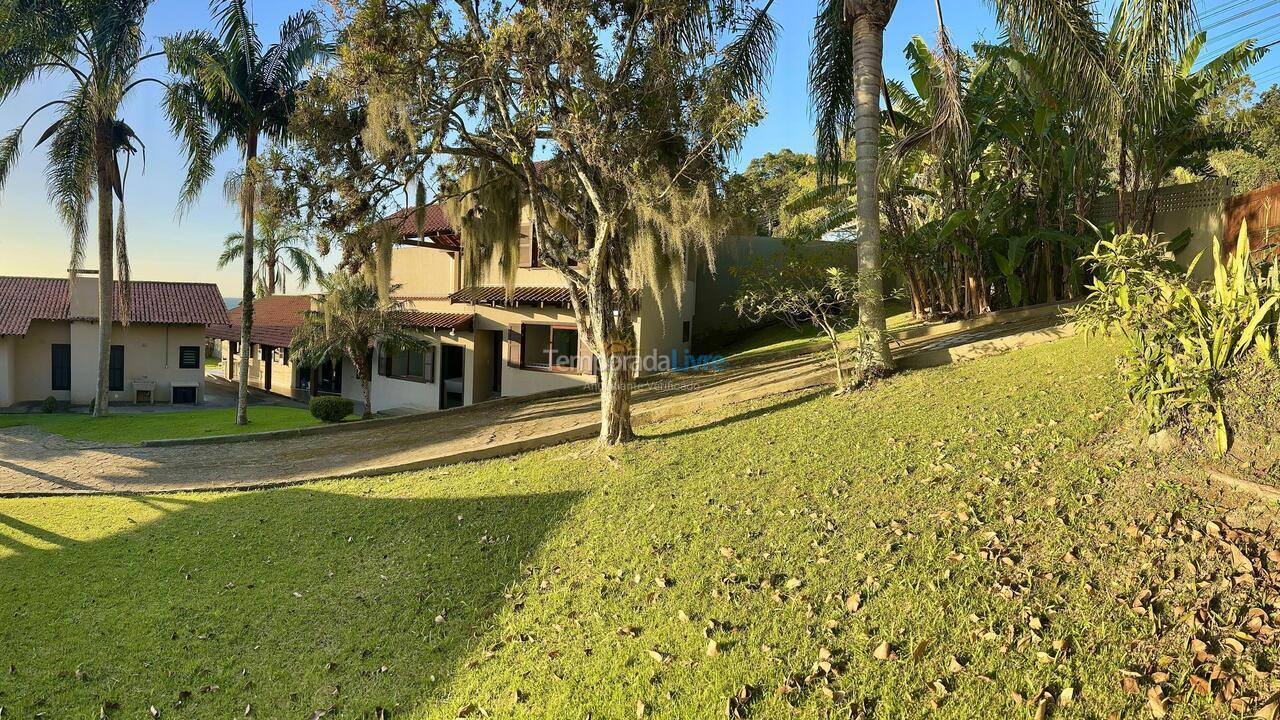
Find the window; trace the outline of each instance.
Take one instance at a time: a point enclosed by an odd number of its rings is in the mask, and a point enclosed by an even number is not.
[[[682,321],[682,342],[689,342],[691,338],[691,321]]]
[[[179,369],[195,369],[200,367],[200,348],[197,346],[180,346],[179,351]]]
[[[424,351],[420,350],[396,352],[383,351],[378,369],[383,376],[399,379],[421,382],[434,382],[434,365],[435,355],[434,348],[429,348]]]
[[[576,327],[529,324],[525,324],[523,338],[523,367],[544,368],[556,370],[576,370],[578,362],[578,332]]]
[[[120,345],[113,345],[110,347],[109,370],[109,391],[119,392],[124,390],[124,346]]]
[[[71,361],[70,344],[52,344],[52,380],[51,389],[55,391],[70,390]]]

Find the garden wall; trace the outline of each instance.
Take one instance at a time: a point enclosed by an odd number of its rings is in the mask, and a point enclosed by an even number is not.
[[[1200,252],[1204,252],[1204,257],[1196,269],[1197,278],[1211,278],[1213,264],[1210,260],[1213,238],[1227,238],[1226,205],[1231,198],[1233,184],[1229,178],[1214,178],[1197,182],[1158,188],[1154,231],[1170,240],[1189,228],[1192,233],[1191,241],[1176,255],[1178,262],[1188,266]],[[1117,195],[1113,193],[1097,199],[1089,220],[1099,226],[1115,221],[1117,212]]]

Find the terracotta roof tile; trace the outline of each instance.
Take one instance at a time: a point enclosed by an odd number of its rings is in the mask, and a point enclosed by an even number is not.
[[[280,347],[287,347],[291,343],[293,330],[302,323],[304,315],[311,307],[311,297],[307,295],[275,295],[258,299],[254,303],[254,323],[251,333],[251,341],[258,344]],[[206,336],[226,340],[239,341],[241,336],[241,307],[237,307],[228,312],[228,322],[224,325],[210,325],[206,330]]]
[[[569,306],[570,301],[568,287],[549,287],[521,286],[514,289],[512,297],[508,299],[506,289],[501,286],[477,286],[460,290],[450,295],[451,302],[462,303],[485,304],[503,306],[534,305],[548,305]]]
[[[402,318],[406,325],[416,328],[423,329],[442,330],[440,329],[469,331],[472,326],[473,315],[462,313],[436,313],[416,311],[404,311]]]
[[[227,322],[227,314],[221,294],[215,285],[204,283],[133,281],[131,285],[132,303],[130,322],[144,324],[192,324],[203,325]],[[96,317],[69,318],[69,283],[67,279],[23,277],[0,277],[0,335],[25,335],[32,320],[62,321],[72,319],[96,320]],[[121,316],[121,298],[117,282],[115,298],[114,319],[119,322]]]
[[[426,207],[424,221],[423,233],[431,244],[444,250],[458,250],[460,246],[460,239],[447,220],[440,204],[433,204]],[[384,218],[384,222],[392,224],[398,236],[403,239],[416,239],[419,235],[414,208],[404,208]]]

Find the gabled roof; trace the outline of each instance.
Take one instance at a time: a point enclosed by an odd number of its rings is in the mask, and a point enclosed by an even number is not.
[[[570,304],[569,289],[564,287],[517,286],[513,291],[512,297],[508,298],[506,290],[503,286],[474,286],[457,291],[449,296],[451,302],[458,303],[482,304],[513,307],[523,305],[541,306],[550,305],[566,307]]]
[[[250,342],[278,347],[290,346],[294,329],[302,324],[305,313],[311,309],[311,297],[307,295],[274,295],[254,300],[254,320]],[[220,325],[211,325],[206,328],[206,336],[224,340],[239,341],[241,337],[241,307],[237,306],[228,313],[228,322]]]
[[[460,239],[456,232],[451,228],[441,205],[433,203],[425,208],[423,232],[423,245],[451,251],[460,250]],[[404,208],[384,218],[384,222],[391,224],[399,238],[406,244],[418,244],[419,232],[414,208]]]
[[[130,285],[132,300],[131,322],[142,324],[186,324],[203,325],[227,322],[227,315],[221,293],[214,284],[202,283],[132,281]],[[69,317],[70,284],[68,279],[0,276],[0,335],[25,335],[32,321],[96,320],[96,317]],[[116,282],[113,320],[121,320],[121,301],[120,284]]]

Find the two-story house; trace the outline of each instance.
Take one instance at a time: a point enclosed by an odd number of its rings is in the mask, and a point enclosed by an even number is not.
[[[432,410],[466,405],[506,396],[519,396],[590,386],[597,382],[593,357],[580,340],[566,282],[556,270],[541,265],[527,224],[522,231],[515,291],[508,300],[497,256],[485,268],[477,285],[464,285],[461,237],[448,224],[440,206],[426,208],[425,235],[420,238],[412,209],[398,212],[385,219],[394,225],[401,242],[393,251],[392,281],[414,324],[436,346],[427,353],[392,353],[376,348],[376,374],[370,391],[376,410]],[[694,282],[686,281],[679,294],[674,287],[653,287],[639,282],[637,328],[640,373],[653,372],[684,362],[692,333]],[[359,387],[353,376],[344,380],[342,394],[358,398]]]

